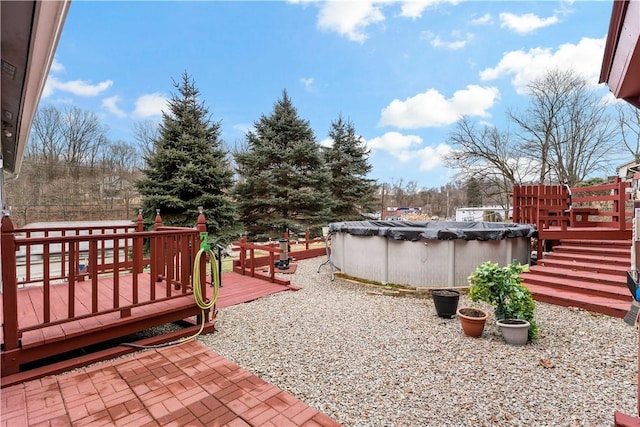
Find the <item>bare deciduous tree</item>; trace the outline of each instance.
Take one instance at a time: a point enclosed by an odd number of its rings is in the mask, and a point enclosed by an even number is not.
[[[155,151],[155,144],[159,137],[159,127],[151,120],[144,121],[139,121],[134,123],[133,134],[134,138],[138,144],[144,159],[147,159],[151,153]]]
[[[118,212],[130,217],[129,205],[135,194],[132,183],[135,178],[138,156],[135,148],[124,142],[111,143],[106,137],[106,130],[99,122],[96,114],[73,108],[63,110],[53,106],[42,106],[36,114],[20,177],[6,184],[7,203],[16,209],[23,224],[33,220],[97,218],[102,215]],[[110,194],[105,194],[105,184],[109,185]]]
[[[33,171],[35,177],[39,176],[49,181],[55,179],[60,172],[59,164],[63,143],[63,124],[62,115],[59,110],[52,106],[46,106],[38,110],[34,118],[28,146],[26,148],[26,157],[31,160],[37,160],[38,170]]]
[[[521,147],[512,141],[507,133],[499,131],[496,127],[486,126],[479,129],[466,117],[458,121],[449,137],[449,143],[457,148],[445,158],[445,163],[452,168],[458,169],[461,176],[465,181],[473,177],[477,180],[486,183],[482,187],[483,194],[487,200],[494,200],[506,209],[510,204],[509,195],[513,186],[528,181],[537,170],[539,163],[523,159]]]
[[[64,112],[63,119],[62,132],[64,136],[62,156],[69,170],[71,177],[77,180],[79,177],[79,168],[82,166],[94,167],[100,147],[107,143],[106,130],[100,123],[95,113],[83,110],[77,107],[72,107]]]
[[[509,118],[517,124],[521,131],[518,135],[521,139],[520,146],[527,156],[540,162],[539,183],[554,181],[566,183],[573,186],[598,170],[604,170],[609,166],[610,152],[613,147],[614,128],[599,95],[589,87],[587,81],[573,71],[552,70],[540,78],[532,81],[528,86],[530,98],[529,106],[523,113],[509,112]]]
[[[456,149],[445,159],[448,166],[458,169],[462,178],[467,179],[473,177],[483,182],[482,189],[485,196],[506,208],[509,204],[509,196],[513,185],[535,182],[541,183],[562,182],[574,186],[599,170],[606,170],[613,158],[611,154],[618,149],[614,143],[615,129],[600,96],[591,88],[583,78],[572,71],[551,70],[541,78],[529,83],[529,106],[521,113],[510,111],[507,116],[517,125],[518,132],[513,136],[494,127],[486,126],[478,128],[465,117],[458,121],[449,138],[449,143]]]
[[[617,121],[622,141],[626,149],[633,155],[636,162],[640,162],[640,110],[626,103],[624,104],[617,104],[616,107],[618,115],[617,117]]]

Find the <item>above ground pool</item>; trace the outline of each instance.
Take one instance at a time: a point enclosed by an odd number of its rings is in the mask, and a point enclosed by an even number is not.
[[[489,260],[505,266],[515,260],[524,264],[530,261],[531,239],[537,231],[533,225],[483,222],[457,222],[359,221],[330,223],[329,228],[331,239],[331,262],[346,275],[384,284],[388,283],[427,288],[468,287],[467,278],[479,264]]]

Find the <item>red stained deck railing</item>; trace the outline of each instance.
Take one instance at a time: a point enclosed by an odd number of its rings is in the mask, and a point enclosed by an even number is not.
[[[192,264],[200,244],[199,232],[206,230],[205,219],[201,213],[197,228],[163,227],[158,215],[154,231],[143,232],[141,215],[136,223],[120,226],[67,227],[15,229],[8,215],[2,218],[1,253],[2,257],[3,339],[3,352],[19,348],[21,335],[26,332],[97,316],[118,312],[120,318],[130,317],[132,309],[193,294]],[[42,301],[33,301],[33,307],[38,307],[37,322],[30,321],[28,325],[20,324],[19,313],[25,308],[18,305],[18,293],[22,289],[33,286],[42,287]],[[76,307],[76,289],[81,281],[91,281],[90,300],[82,307]],[[62,283],[69,291],[65,302],[58,298],[53,301],[53,288]],[[113,284],[112,293],[106,296],[99,287],[99,279],[111,278]],[[131,289],[122,289],[121,284],[122,274],[132,275]],[[206,296],[206,281],[201,277],[202,292]],[[159,282],[163,282],[164,291],[156,292]],[[144,246],[148,247],[148,257],[144,257]],[[207,270],[201,266],[201,276]],[[138,274],[148,270],[150,275]],[[60,304],[66,304],[66,309],[61,309]],[[125,292],[128,298],[120,298]],[[202,263],[207,263],[203,256]]]
[[[563,238],[627,239],[631,237],[631,229],[630,222],[634,211],[626,206],[631,199],[629,190],[631,183],[615,178],[613,183],[586,187],[569,188],[562,185],[537,185],[513,186],[513,222],[535,224],[538,230],[538,253],[542,254],[543,242],[547,240],[559,240]]]
[[[233,262],[234,272],[244,275],[262,278],[271,282],[286,285],[291,283],[287,280],[280,279],[275,276],[276,271],[275,266],[276,256],[279,256],[283,252],[278,241],[274,241],[266,243],[256,243],[248,242],[246,237],[242,237],[239,241],[232,243],[239,251],[239,259]],[[303,240],[290,240],[288,233],[283,233],[283,239],[288,242],[289,249],[289,256],[300,260],[324,255],[326,251],[325,247],[315,248],[310,248],[313,243],[324,243],[324,238],[311,239],[307,229]],[[268,252],[266,256],[256,256],[256,251]],[[256,269],[263,270],[265,266],[268,266],[268,271],[265,275]]]

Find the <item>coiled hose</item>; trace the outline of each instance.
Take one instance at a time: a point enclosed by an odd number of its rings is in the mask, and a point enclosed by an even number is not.
[[[181,338],[175,341],[156,345],[148,345],[148,346],[131,343],[122,343],[121,345],[134,348],[149,349],[160,348],[182,343],[193,340],[201,334],[204,328],[206,322],[205,311],[214,308],[218,297],[220,282],[219,270],[216,265],[221,261],[216,258],[214,253],[209,247],[199,249],[195,257],[193,269],[193,292],[195,303],[201,310],[202,323],[198,332],[191,336]],[[209,255],[211,262],[211,274],[213,289],[213,294],[211,300],[207,301],[202,293],[200,270],[201,258],[203,254]]]

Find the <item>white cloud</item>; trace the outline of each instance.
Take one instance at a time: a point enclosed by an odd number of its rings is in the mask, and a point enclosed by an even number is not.
[[[324,147],[328,147],[328,148],[333,146],[334,142],[332,138],[325,138],[319,142],[319,145]]]
[[[50,75],[47,79],[42,97],[45,98],[49,96],[57,90],[71,93],[78,96],[87,97],[95,97],[113,85],[113,81],[109,80],[103,81],[94,85],[82,80],[62,81],[56,77]]]
[[[337,33],[348,38],[353,41],[364,42],[368,37],[365,31],[367,27],[384,21],[386,18],[381,9],[401,2],[400,16],[414,19],[422,17],[424,10],[433,6],[444,3],[457,4],[461,0],[406,0],[402,1],[394,0],[330,0],[326,1],[310,0],[287,0],[289,4],[299,4],[305,7],[309,4],[315,4],[319,9],[317,20],[317,25],[320,29]]]
[[[60,73],[65,71],[65,69],[63,65],[54,59],[52,63],[50,68],[50,72]]]
[[[121,109],[117,105],[121,100],[120,96],[116,95],[110,97],[102,99],[102,107],[112,114],[116,116],[121,118],[126,117],[126,113]]]
[[[419,170],[423,172],[431,170],[437,167],[442,165],[444,157],[452,151],[452,147],[444,143],[441,143],[435,147],[427,146],[420,150],[416,153],[418,158],[420,162]]]
[[[299,79],[302,84],[307,92],[316,92],[316,88],[314,84],[316,80],[312,77],[303,77]]]
[[[495,87],[483,87],[475,85],[468,85],[465,89],[456,91],[451,98],[447,99],[435,89],[430,89],[413,97],[408,98],[403,101],[396,99],[382,110],[379,126],[393,126],[399,128],[412,129],[426,127],[439,127],[451,124],[458,120],[463,115],[486,117],[490,116],[487,110],[492,107],[499,96],[499,90]]]
[[[506,76],[513,76],[512,83],[518,93],[523,94],[527,91],[526,87],[531,81],[539,78],[552,69],[566,70],[571,69],[583,76],[586,80],[594,85],[598,83],[605,41],[605,37],[598,39],[584,37],[578,44],[561,44],[555,52],[549,48],[534,48],[527,51],[522,50],[512,51],[505,53],[499,63],[493,68],[486,68],[480,72],[481,79],[485,81],[494,80]]]
[[[141,96],[136,100],[133,115],[140,118],[152,117],[161,115],[163,110],[167,110],[167,98],[163,94],[155,92],[157,93],[146,94]]]
[[[452,50],[458,50],[464,47],[470,41],[475,37],[472,33],[468,33],[463,37],[459,31],[453,31],[451,34],[453,38],[458,40],[446,41],[442,40],[439,36],[434,35],[431,31],[422,31],[420,38],[424,39],[429,41],[432,47],[438,48],[442,48]]]
[[[410,150],[411,146],[416,145],[421,145],[423,141],[422,138],[416,135],[404,135],[398,132],[388,132],[381,136],[371,139],[366,142],[368,147],[373,150],[383,150],[388,152],[402,162],[406,162],[413,158],[415,150]]]
[[[600,101],[601,105],[609,106],[618,104],[623,105],[627,105],[627,103],[624,99],[618,98],[615,97],[612,92],[608,91],[601,97]]]
[[[493,23],[492,17],[490,13],[487,13],[482,16],[474,19],[470,21],[472,25],[488,25],[492,23]]]
[[[380,150],[385,151],[402,163],[408,162],[412,160],[419,160],[419,171],[426,171],[431,170],[441,165],[445,155],[453,150],[449,145],[442,143],[435,147],[428,146],[421,148],[417,148],[423,144],[423,140],[420,136],[414,135],[405,135],[398,132],[389,132],[379,137],[373,138],[367,141],[367,146],[373,150]]]
[[[411,0],[407,1],[403,1],[401,9],[401,16],[410,18],[414,19],[422,17],[424,10],[432,6],[436,5],[440,3],[448,3],[457,4],[459,0]]]
[[[375,1],[367,0],[362,0],[358,1],[329,1],[322,3],[318,18],[317,26],[321,29],[329,31],[334,31],[341,35],[346,36],[353,41],[363,42],[368,37],[364,31],[365,28],[372,24],[382,22],[385,18]]]
[[[296,4],[300,4],[305,5],[318,2],[320,0],[287,0],[288,3]]]
[[[524,34],[561,22],[557,16],[553,16],[546,18],[541,18],[532,13],[529,13],[521,15],[516,15],[512,13],[505,12],[500,14],[499,16],[501,23],[501,27],[514,31],[519,34]]]

